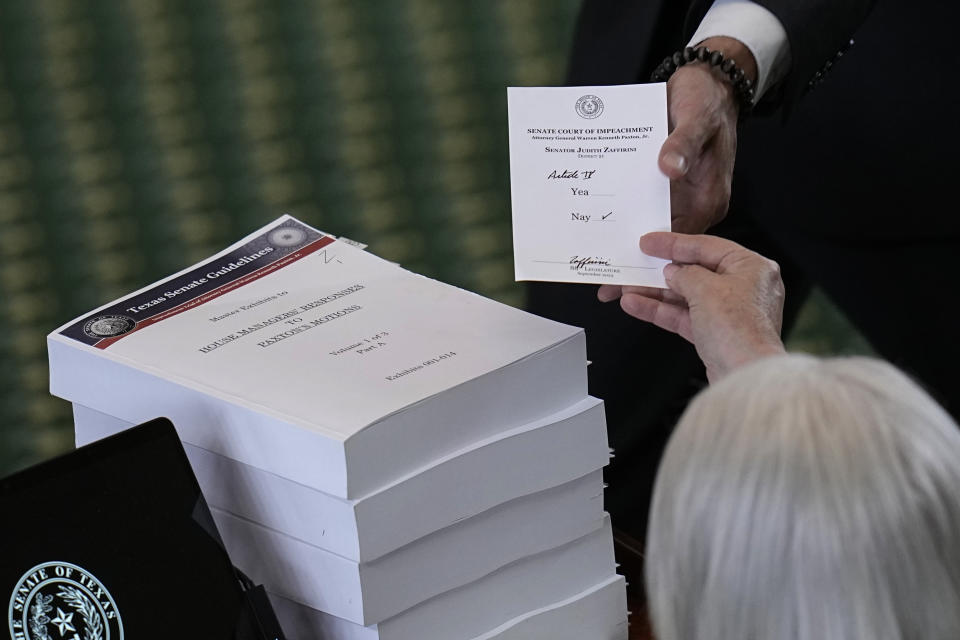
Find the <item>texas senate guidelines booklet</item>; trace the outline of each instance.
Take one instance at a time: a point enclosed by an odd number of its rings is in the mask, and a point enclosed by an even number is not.
[[[268,591],[292,637],[368,638],[386,640],[553,637],[555,628],[583,630],[577,637],[626,637],[626,603],[623,577],[616,576],[610,525],[602,510],[602,468],[609,459],[602,402],[587,396],[585,333],[414,273],[284,215],[216,255],[65,324],[48,336],[52,393],[74,403],[79,443],[158,416],[168,417],[183,440],[233,563]]]
[[[586,397],[585,344],[582,330],[544,319],[411,272],[285,215],[207,260],[65,324],[48,336],[52,393],[75,403],[133,423],[164,415],[171,418],[185,442],[343,498],[359,497],[440,457],[500,431],[542,418]]]

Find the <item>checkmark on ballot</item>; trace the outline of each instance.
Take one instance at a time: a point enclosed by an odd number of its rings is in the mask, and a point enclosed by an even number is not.
[[[612,216],[614,212],[612,211],[606,214],[601,217],[601,220],[606,220],[611,216]]]

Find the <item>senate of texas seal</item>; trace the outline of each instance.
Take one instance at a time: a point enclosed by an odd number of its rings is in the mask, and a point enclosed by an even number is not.
[[[48,562],[36,566],[25,573],[14,588],[8,609],[9,628],[11,640],[123,640],[124,635],[121,617],[113,598],[104,585],[89,572],[76,565],[66,562]]]
[[[587,119],[594,119],[601,115],[604,109],[604,105],[601,99],[595,95],[584,95],[579,98],[575,105],[575,112],[581,117]]]
[[[86,323],[83,330],[86,335],[92,338],[106,338],[115,337],[126,333],[130,331],[136,326],[136,322],[132,318],[122,315],[115,315],[109,315],[97,316]]]

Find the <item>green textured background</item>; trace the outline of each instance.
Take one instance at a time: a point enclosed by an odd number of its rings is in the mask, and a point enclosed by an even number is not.
[[[521,290],[512,280],[504,86],[560,84],[577,4],[574,0],[512,0],[457,2],[438,0],[319,0],[312,2],[221,0],[215,2],[161,1],[4,0],[0,6],[0,476],[65,450],[72,444],[69,405],[48,395],[44,334],[69,319],[213,253],[286,211],[321,229],[366,242],[375,253],[413,269],[515,305],[522,304]],[[792,346],[817,351],[862,351],[868,348],[821,297],[815,296],[792,339]]]

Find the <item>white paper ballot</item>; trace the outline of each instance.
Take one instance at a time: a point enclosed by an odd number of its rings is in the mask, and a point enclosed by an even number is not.
[[[508,113],[515,266],[516,280],[638,285],[665,287],[661,269],[667,262],[644,255],[637,244],[641,235],[653,231],[670,230],[670,181],[658,169],[658,155],[668,132],[665,83],[620,86],[508,88]]]

